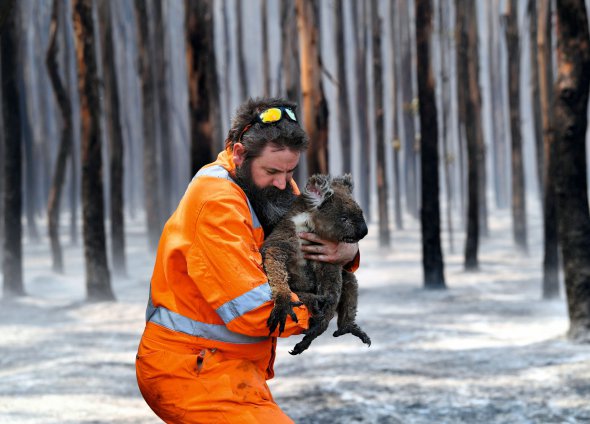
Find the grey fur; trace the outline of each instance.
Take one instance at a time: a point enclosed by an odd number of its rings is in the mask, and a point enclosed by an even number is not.
[[[358,283],[353,273],[344,270],[342,266],[304,259],[300,246],[302,240],[297,235],[300,231],[313,232],[323,239],[352,243],[356,242],[365,237],[368,231],[361,209],[352,196],[353,183],[350,174],[335,178],[325,175],[316,174],[309,179],[305,188],[286,214],[267,238],[262,248],[263,262],[273,294],[275,305],[268,322],[271,333],[279,326],[279,333],[283,331],[287,316],[297,320],[292,308],[300,304],[292,302],[290,292],[295,292],[312,313],[309,327],[303,339],[293,348],[292,354],[299,354],[309,347],[312,341],[326,330],[331,319],[338,313],[338,328],[334,336],[351,333],[370,346],[370,339],[355,322],[358,296]]]

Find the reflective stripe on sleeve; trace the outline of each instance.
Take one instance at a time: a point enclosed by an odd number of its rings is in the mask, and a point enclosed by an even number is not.
[[[266,283],[243,294],[224,304],[216,310],[218,314],[226,324],[233,320],[271,300],[272,296],[271,289],[268,283]]]

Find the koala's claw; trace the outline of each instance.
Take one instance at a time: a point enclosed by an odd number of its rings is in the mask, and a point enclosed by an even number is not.
[[[285,301],[281,301],[277,299],[275,301],[275,305],[267,321],[267,325],[269,329],[269,336],[273,333],[278,325],[279,329],[279,337],[284,330],[286,322],[287,316],[290,316],[294,322],[298,322],[298,318],[293,309],[304,304],[301,302],[294,302],[289,300]]]
[[[371,339],[356,323],[352,323],[347,325],[342,328],[340,328],[333,333],[333,337],[338,337],[345,334],[349,333],[358,337],[361,341],[369,346],[371,345]]]

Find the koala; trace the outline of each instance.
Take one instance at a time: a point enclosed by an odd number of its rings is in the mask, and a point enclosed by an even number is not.
[[[297,237],[298,232],[312,232],[324,239],[341,242],[355,243],[367,235],[368,229],[361,209],[352,196],[353,184],[350,174],[333,178],[327,175],[316,174],[309,178],[300,196],[296,197],[288,211],[276,225],[262,246],[263,265],[268,278],[275,304],[267,323],[271,333],[279,326],[279,334],[283,331],[287,317],[297,320],[293,307],[305,304],[312,313],[310,325],[303,338],[290,353],[294,355],[299,354],[308,348],[313,340],[327,330],[330,321],[337,312],[337,331],[333,332],[334,337],[350,333],[358,337],[370,347],[371,339],[355,322],[357,308],[358,284],[354,274],[345,270],[339,265],[309,260],[304,258],[300,247],[302,243],[310,243]],[[292,302],[291,291],[297,294],[301,302]]]

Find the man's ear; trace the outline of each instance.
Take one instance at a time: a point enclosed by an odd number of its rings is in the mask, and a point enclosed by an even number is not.
[[[233,150],[232,150],[234,165],[239,166],[244,162],[246,154],[246,150],[243,144],[241,143],[235,143],[233,146]]]

